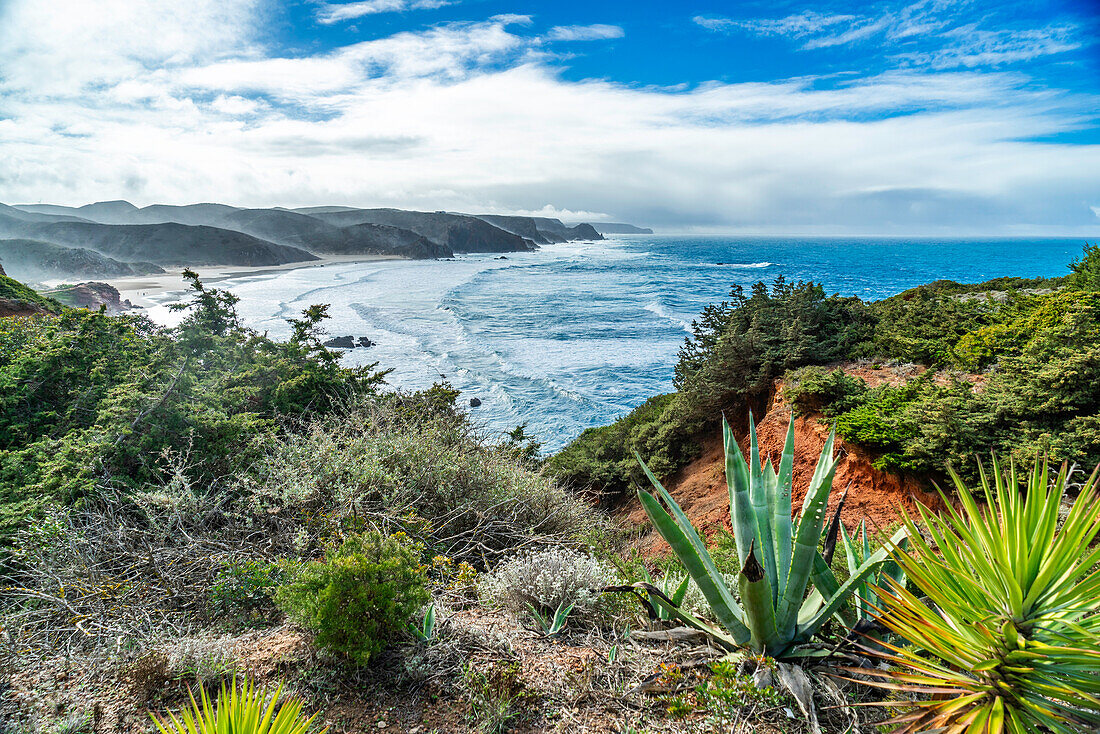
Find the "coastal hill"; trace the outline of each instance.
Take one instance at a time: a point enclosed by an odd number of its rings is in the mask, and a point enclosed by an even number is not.
[[[458,253],[495,253],[532,251],[541,245],[603,238],[589,223],[568,226],[553,218],[486,215],[330,206],[299,208],[240,208],[218,203],[183,205],[153,205],[140,208],[126,201],[104,201],[77,207],[48,204],[0,205],[0,257],[16,277],[29,281],[74,278],[102,278],[153,273],[162,267],[197,266],[270,266],[312,261],[325,256],[378,255],[412,259],[447,259]]]
[[[0,243],[0,262],[5,263],[14,276],[24,281],[35,282],[70,277],[76,274],[83,278],[110,278],[163,273],[163,269],[156,264],[145,262],[123,262],[83,247],[70,247],[29,239],[2,239]]]
[[[632,224],[620,223],[598,223],[591,226],[602,235],[613,234],[642,234],[649,235],[653,234],[653,230],[649,228],[638,227]]]
[[[314,217],[334,225],[347,227],[368,224],[388,226],[408,230],[439,244],[447,246],[455,253],[494,252],[520,252],[533,250],[538,243],[526,240],[521,236],[493,225],[482,219],[466,215],[441,212],[430,213],[392,209],[358,209],[347,211],[321,211],[310,213]]]

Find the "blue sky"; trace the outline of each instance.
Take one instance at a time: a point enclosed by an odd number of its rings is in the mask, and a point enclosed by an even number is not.
[[[197,0],[184,4],[152,0],[79,1],[0,0],[0,201],[77,203],[117,197],[143,203],[216,200],[247,205],[343,204],[561,215],[566,219],[627,220],[671,230],[844,234],[1100,234],[1100,10],[1094,0],[980,1],[925,0],[877,3],[425,0]]]

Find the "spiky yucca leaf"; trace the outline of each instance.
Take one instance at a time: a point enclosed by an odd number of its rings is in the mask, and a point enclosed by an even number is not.
[[[1065,464],[1052,481],[1045,462],[1038,461],[1025,481],[1012,464],[1006,472],[994,459],[991,477],[982,468],[980,493],[984,507],[956,473],[950,473],[961,504],[960,512],[943,496],[948,510],[938,515],[921,505],[918,512],[933,541],[925,542],[908,514],[904,520],[911,532],[912,552],[895,555],[899,566],[919,592],[911,593],[896,581],[877,591],[881,601],[878,620],[908,643],[906,647],[887,645],[886,658],[900,669],[893,672],[860,672],[878,677],[871,685],[930,696],[915,703],[912,711],[890,720],[898,732],[909,734],[933,729],[970,734],[1097,731],[1100,721],[1100,547],[1090,548],[1100,532],[1100,499],[1096,472],[1085,484],[1064,521],[1058,518],[1068,476]]]
[[[200,688],[200,702],[196,702],[194,695],[189,690],[190,706],[182,710],[179,718],[169,712],[168,719],[150,714],[160,734],[306,734],[317,715],[306,719],[301,716],[302,702],[293,697],[279,705],[282,684],[270,696],[265,688],[257,689],[246,678],[239,687],[235,678],[228,691],[223,681],[215,707],[212,707],[205,688]],[[327,728],[319,733],[327,732]]]

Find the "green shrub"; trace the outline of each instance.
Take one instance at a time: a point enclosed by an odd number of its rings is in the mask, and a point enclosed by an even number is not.
[[[821,411],[828,415],[834,415],[843,412],[856,404],[858,398],[867,391],[866,382],[860,378],[849,375],[839,368],[832,370],[819,366],[809,366],[794,370],[784,378],[783,396],[792,407],[797,416]]]
[[[271,596],[284,575],[278,565],[252,559],[247,559],[226,564],[216,577],[210,589],[211,608],[214,615],[247,626],[257,625],[265,621],[267,611],[272,608]]]
[[[231,294],[205,288],[194,273],[187,274],[193,298],[181,305],[188,314],[178,328],[160,328],[144,317],[112,317],[82,310],[65,309],[58,315],[27,319],[0,319],[0,544],[51,500],[69,504],[104,486],[134,491],[164,479],[165,467],[158,459],[168,453],[186,456],[192,482],[205,490],[224,477],[243,471],[256,459],[264,437],[277,435],[286,417],[330,412],[350,394],[369,394],[383,377],[371,367],[346,369],[319,343],[319,325],[326,316],[325,306],[311,306],[300,319],[291,319],[292,334],[288,342],[275,342],[240,325]]]
[[[386,536],[373,532],[349,536],[339,547],[328,552],[325,560],[306,563],[293,570],[291,580],[276,591],[276,602],[294,621],[317,632],[317,644],[345,655],[362,666],[390,642],[404,634],[409,620],[428,600],[425,571],[419,564],[419,549],[401,536]]]
[[[544,474],[531,470],[526,459],[509,445],[499,446],[484,441],[459,412],[443,410],[436,391],[422,394],[378,396],[358,402],[336,415],[315,420],[304,430],[272,442],[252,473],[241,481],[239,491],[247,493],[263,515],[279,518],[300,518],[311,545],[323,544],[366,517],[378,518],[386,532],[403,531],[431,548],[431,552],[485,568],[502,555],[537,540],[596,542],[606,525],[599,512]],[[419,406],[437,406],[435,414]]]
[[[1100,244],[1085,244],[1081,259],[1073,261],[1070,265],[1071,274],[1067,279],[1068,285],[1074,289],[1093,291],[1100,291]]]

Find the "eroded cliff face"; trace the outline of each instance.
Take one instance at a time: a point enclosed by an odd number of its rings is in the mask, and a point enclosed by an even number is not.
[[[848,492],[841,518],[847,529],[852,532],[866,518],[869,530],[886,530],[897,524],[903,509],[915,514],[918,501],[935,508],[941,504],[939,498],[921,479],[879,471],[872,466],[873,458],[864,450],[837,437],[834,450],[841,456],[834,479],[829,504],[830,519],[846,488]],[[720,433],[715,431],[713,436],[704,438],[702,455],[665,480],[665,486],[697,527],[708,536],[721,529],[730,530],[729,499],[724,470],[724,455]],[[830,431],[819,413],[795,419],[795,457],[792,505],[795,515],[799,513],[818,458]],[[779,383],[766,413],[758,418],[757,429],[761,458],[779,460],[785,440],[791,409],[782,399]],[[643,554],[668,554],[671,548],[650,529],[634,543]],[[621,509],[621,516],[630,525],[651,526],[636,498]],[[748,452],[747,424],[734,427],[743,452]]]

